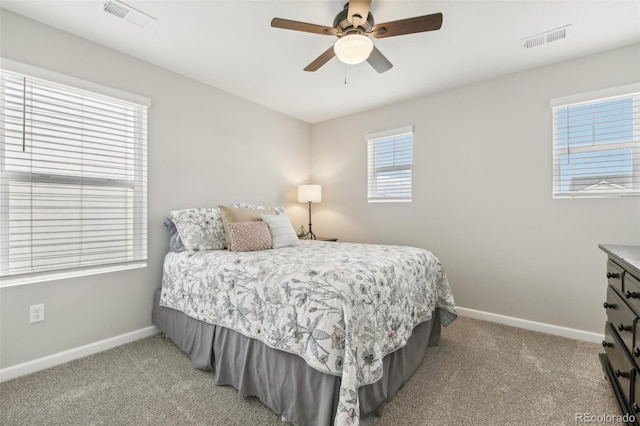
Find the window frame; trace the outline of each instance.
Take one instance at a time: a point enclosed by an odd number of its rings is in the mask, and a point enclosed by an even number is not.
[[[135,136],[143,142],[133,144],[133,157],[141,163],[132,166],[133,175],[131,179],[123,179],[104,177],[75,176],[63,174],[6,170],[5,141],[4,137],[0,138],[0,172],[3,176],[0,180],[0,196],[7,196],[0,204],[0,265],[8,265],[9,257],[9,233],[8,228],[10,207],[9,202],[9,183],[54,183],[61,186],[78,187],[84,186],[131,189],[133,202],[142,201],[143,205],[139,207],[132,207],[131,225],[132,227],[131,248],[126,250],[129,260],[115,262],[91,263],[76,267],[60,268],[56,267],[46,270],[2,275],[0,288],[4,287],[83,276],[143,267],[147,267],[148,253],[148,183],[147,179],[148,159],[146,151],[148,144],[148,125],[143,125],[148,116],[147,110],[152,104],[148,98],[59,73],[0,57],[0,70],[47,82],[66,86],[95,95],[104,96],[145,109],[144,114],[139,111],[132,113],[134,127],[144,129],[142,136]],[[0,107],[3,111],[6,105],[0,103]]]
[[[603,198],[636,197],[640,196],[640,187],[635,187],[630,191],[613,190],[594,192],[587,192],[562,190],[560,167],[561,156],[569,154],[573,155],[630,149],[631,155],[631,183],[640,185],[640,82],[632,84],[552,99],[550,103],[552,124],[552,195],[554,199],[579,198]],[[593,104],[603,103],[608,101],[628,97],[634,98],[632,115],[633,125],[632,131],[633,135],[631,141],[571,145],[568,139],[565,146],[558,143],[558,130],[557,111],[562,108]]]
[[[367,203],[373,203],[408,202],[413,202],[413,155],[414,127],[412,125],[368,134],[364,137],[367,144]],[[375,158],[376,141],[389,138],[406,135],[411,135],[408,149],[411,156],[411,161],[407,164],[403,164],[377,167],[371,164],[372,158]],[[407,171],[411,174],[409,183],[408,196],[382,196],[377,188],[378,179],[377,174],[391,171]],[[394,149],[394,153],[398,150]]]

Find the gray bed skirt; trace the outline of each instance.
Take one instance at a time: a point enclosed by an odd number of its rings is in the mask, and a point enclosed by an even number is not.
[[[241,395],[258,397],[263,403],[295,425],[332,426],[336,412],[341,379],[337,376],[326,374],[312,368],[299,356],[271,348],[261,342],[224,327],[212,325],[192,318],[177,310],[159,306],[160,288],[155,292],[152,316],[152,322],[190,358],[195,368],[214,371],[214,383],[218,385],[230,385],[237,389]],[[374,415],[380,415],[385,405],[416,370],[422,361],[428,346],[438,345],[441,327],[437,308],[432,319],[416,326],[406,346],[386,356],[383,361],[384,371],[382,379],[359,389],[360,411],[360,424],[366,426]]]

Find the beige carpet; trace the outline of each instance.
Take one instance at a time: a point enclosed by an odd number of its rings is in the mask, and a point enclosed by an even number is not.
[[[440,346],[429,348],[425,360],[416,373],[387,406],[382,417],[374,420],[373,425],[576,425],[576,413],[618,414],[618,407],[600,368],[597,355],[601,350],[600,345],[572,340],[462,317],[443,330]],[[171,342],[158,335],[27,376],[0,384],[0,425],[222,425],[227,426],[262,425],[287,426],[278,416],[254,398],[242,398],[233,388],[214,386],[211,373],[194,370],[188,358]]]

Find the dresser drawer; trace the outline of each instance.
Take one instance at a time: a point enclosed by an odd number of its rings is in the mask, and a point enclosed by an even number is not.
[[[608,280],[608,284],[617,289],[621,294],[623,291],[623,287],[622,282],[623,272],[624,272],[622,268],[611,260],[607,261],[607,270],[606,275]]]
[[[640,313],[640,281],[639,281],[631,275],[625,272],[623,279],[624,296],[632,308],[638,313]]]
[[[626,347],[627,351],[630,352],[634,349],[634,335],[635,331],[636,315],[627,304],[612,287],[607,287],[607,300],[604,306],[606,309],[608,321],[613,327]]]
[[[623,344],[621,343],[611,325],[607,324],[605,328],[605,339],[603,343],[607,357],[614,373],[615,378],[619,385],[619,387],[625,397],[627,402],[633,401],[633,390],[635,371],[633,363],[629,360]]]

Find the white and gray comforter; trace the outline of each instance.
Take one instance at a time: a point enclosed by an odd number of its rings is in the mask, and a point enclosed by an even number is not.
[[[377,381],[382,377],[383,356],[405,345],[416,325],[431,318],[434,308],[441,308],[441,323],[446,325],[455,319],[456,313],[453,297],[445,273],[436,257],[428,251],[413,247],[309,241],[303,241],[297,246],[278,249],[242,253],[223,250],[171,253],[165,257],[160,305],[178,310],[201,321],[226,327],[263,342],[271,347],[299,355],[311,366],[323,372],[342,377],[336,425],[357,425],[359,421],[358,387]]]

